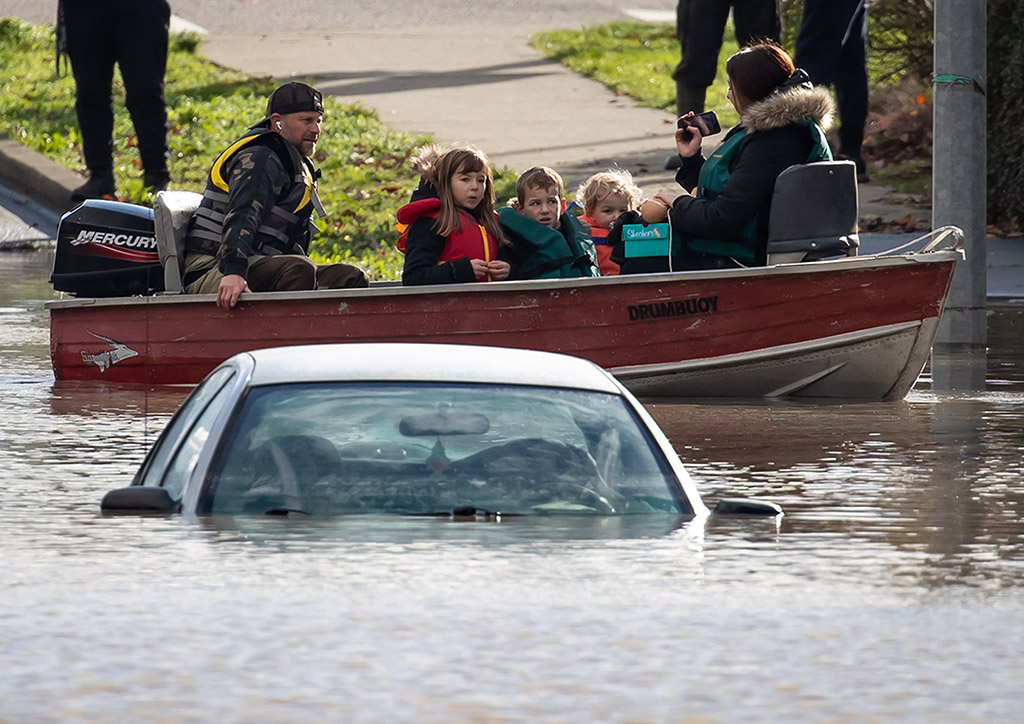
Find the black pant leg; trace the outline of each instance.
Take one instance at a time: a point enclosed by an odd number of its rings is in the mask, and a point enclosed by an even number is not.
[[[754,42],[762,40],[769,40],[778,43],[781,38],[781,0],[736,0],[733,4],[733,17],[737,39],[741,48]]]
[[[135,129],[142,165],[147,174],[165,174],[167,170],[167,115],[164,94],[164,79],[167,61],[170,8],[166,0],[115,0],[118,7],[117,60],[125,86],[126,104]]]
[[[112,36],[114,32],[111,14],[104,3],[84,2],[80,0],[66,0],[63,5],[67,34],[67,49],[76,85],[75,110],[82,138],[83,154],[86,165],[93,175],[112,174],[112,153],[113,113],[111,93],[112,79],[116,57]]]
[[[868,82],[866,64],[866,14],[861,0],[804,0],[804,14],[796,45],[796,64],[806,70],[814,84],[833,86],[836,92],[839,127],[839,154],[859,157],[868,107]]]
[[[715,79],[725,26],[728,16],[730,4],[729,0],[679,0],[677,7],[677,33],[681,48],[681,61],[672,75],[676,81],[692,87],[707,88]]]
[[[860,156],[869,104],[868,79],[866,63],[866,14],[863,7],[852,23],[847,41],[843,46],[837,62],[834,85],[836,93],[840,125],[838,133],[840,154],[851,156]]]
[[[795,63],[809,74],[812,82],[818,85],[833,85],[835,69],[842,46],[843,33],[845,28],[844,16],[848,22],[851,11],[845,10],[846,0],[804,0],[803,9],[803,17],[796,42]]]

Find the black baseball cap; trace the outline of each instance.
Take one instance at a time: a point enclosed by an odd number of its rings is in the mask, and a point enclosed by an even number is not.
[[[279,87],[273,92],[268,101],[265,118],[269,118],[274,113],[287,114],[305,111],[312,111],[323,114],[322,93],[311,86],[298,82],[289,82]]]

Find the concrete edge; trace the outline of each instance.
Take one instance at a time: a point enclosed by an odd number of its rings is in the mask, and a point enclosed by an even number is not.
[[[0,135],[0,184],[29,196],[55,213],[62,214],[72,206],[70,195],[71,190],[85,182],[84,178],[15,140]]]

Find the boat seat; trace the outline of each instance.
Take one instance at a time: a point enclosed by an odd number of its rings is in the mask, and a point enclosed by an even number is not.
[[[177,190],[162,190],[157,193],[154,199],[154,221],[159,258],[164,270],[164,293],[173,294],[182,293],[182,276],[185,256],[184,245],[192,219],[203,197],[200,193]]]
[[[859,247],[858,224],[858,193],[855,164],[851,161],[823,161],[789,167],[778,176],[772,197],[767,247],[767,265],[817,260],[838,256],[855,256]]]

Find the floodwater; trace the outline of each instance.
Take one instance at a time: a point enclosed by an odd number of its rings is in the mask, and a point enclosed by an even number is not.
[[[590,520],[517,520],[495,524],[363,517],[320,522],[255,518],[193,523],[177,518],[102,518],[97,508],[104,491],[124,485],[184,393],[178,390],[128,391],[92,385],[55,385],[48,363],[47,252],[0,254],[0,573],[0,722],[584,722],[1020,722],[1024,707],[1024,373],[1021,311],[992,312],[986,391],[933,393],[924,379],[904,402],[861,404],[753,403],[651,404],[709,503],[723,496],[761,496],[781,503],[788,513],[779,521],[734,519],[687,522],[659,516]]]

